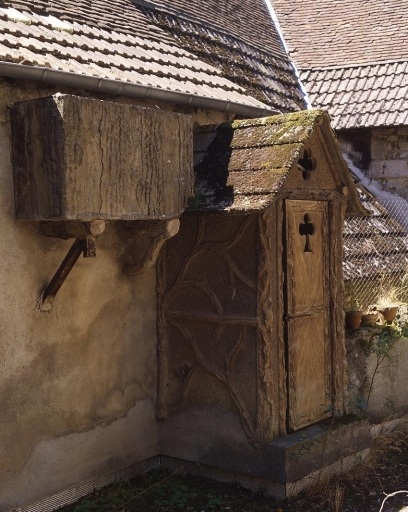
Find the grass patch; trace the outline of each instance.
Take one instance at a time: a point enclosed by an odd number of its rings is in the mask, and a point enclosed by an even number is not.
[[[245,512],[265,512],[278,511],[280,508],[272,507],[275,503],[272,499],[252,492],[235,485],[222,483],[207,479],[187,475],[179,471],[175,472],[160,469],[151,471],[142,477],[111,485],[93,493],[73,505],[58,510],[65,512],[165,512],[212,512],[216,511]]]

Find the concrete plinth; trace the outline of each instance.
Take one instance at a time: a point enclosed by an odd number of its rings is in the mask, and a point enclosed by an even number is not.
[[[333,422],[329,420],[306,428],[267,443],[250,444],[238,422],[231,416],[224,414],[210,416],[196,410],[183,417],[167,418],[161,426],[161,453],[165,460],[175,460],[202,465],[208,468],[217,468],[214,475],[207,471],[202,474],[216,478],[221,474],[231,474],[230,481],[238,481],[244,485],[246,480],[257,481],[264,491],[277,497],[292,495],[310,484],[315,478],[346,471],[366,454],[372,440],[368,421]]]

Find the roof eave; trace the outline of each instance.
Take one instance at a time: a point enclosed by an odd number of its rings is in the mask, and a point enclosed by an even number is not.
[[[86,75],[51,69],[46,67],[30,66],[6,62],[0,62],[0,76],[4,77],[50,84],[110,94],[149,100],[168,102],[172,104],[225,112],[251,117],[263,117],[280,113],[266,106],[262,107],[247,105],[240,103],[223,100],[217,98],[197,95],[155,87]]]

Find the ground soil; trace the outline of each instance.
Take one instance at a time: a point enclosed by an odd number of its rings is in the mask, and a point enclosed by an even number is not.
[[[279,502],[233,485],[223,484],[209,480],[163,470],[156,470],[138,479],[114,485],[96,492],[74,505],[59,510],[63,512],[200,512],[206,511],[253,512],[381,512],[408,512],[408,445],[406,436],[399,432],[385,438],[380,438],[372,450],[372,454],[365,463],[348,474],[328,482],[322,482],[316,487],[290,501]],[[386,496],[399,492],[394,496],[389,496],[383,504]]]

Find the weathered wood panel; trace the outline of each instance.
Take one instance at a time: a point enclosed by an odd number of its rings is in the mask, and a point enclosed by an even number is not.
[[[18,218],[47,220],[81,219],[161,219],[177,217],[184,211],[193,187],[192,152],[192,123],[189,117],[176,114],[145,109],[129,105],[67,95],[56,95],[51,97],[14,104],[11,110],[13,157],[16,214]]]
[[[289,429],[295,430],[331,415],[331,342],[328,323],[328,310],[330,299],[328,284],[328,256],[327,203],[320,201],[304,201],[286,200],[287,278],[287,315],[288,373]]]

